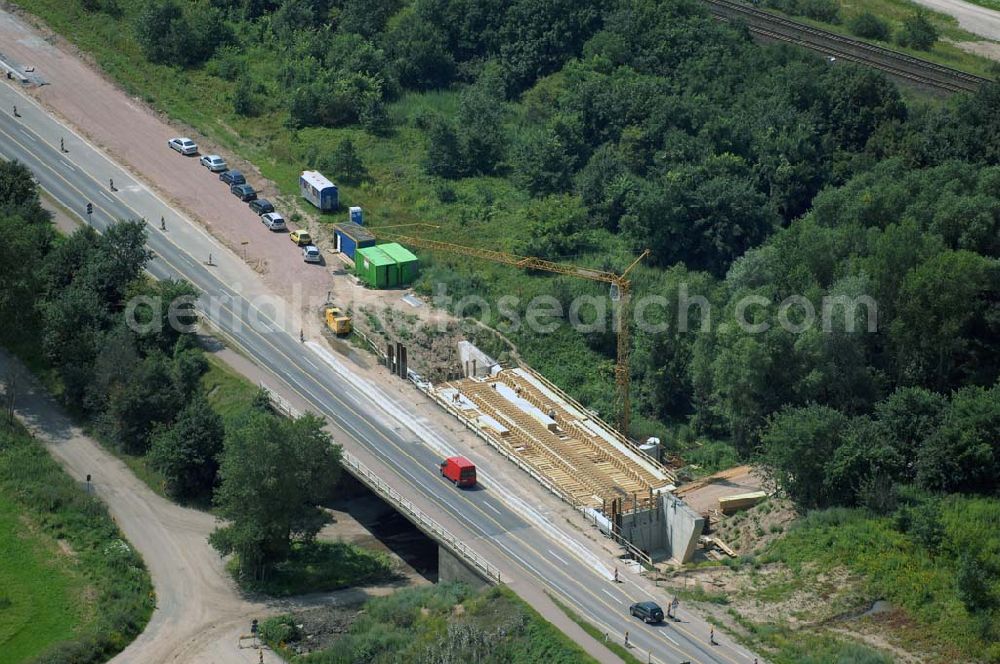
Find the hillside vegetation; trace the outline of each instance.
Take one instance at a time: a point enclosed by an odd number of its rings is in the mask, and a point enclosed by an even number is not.
[[[341,183],[342,203],[362,205],[372,226],[433,222],[435,238],[606,269],[621,269],[646,247],[653,254],[633,272],[636,304],[646,298],[645,321],[633,329],[634,436],[661,435],[691,460],[757,460],[801,509],[850,508],[857,519],[909,536],[925,527],[924,515],[964,493],[996,501],[1000,471],[1000,175],[1000,85],[938,103],[909,100],[882,74],[787,47],[756,45],[740,27],[718,23],[695,0],[198,0],[17,0],[87,51],[129,90],[256,163],[289,194],[302,167],[316,166]],[[616,414],[611,388],[616,339],[609,323],[574,330],[566,314],[580,295],[596,296],[581,312],[585,324],[608,301],[606,289],[587,283],[441,255],[425,255],[420,291],[430,294],[483,297],[490,310],[482,317],[516,343],[522,355],[555,382],[611,420]],[[998,639],[998,552],[986,549],[967,561],[983,585],[974,601],[957,585],[939,590],[964,626],[945,635],[971,657],[988,657],[967,636],[973,623],[983,639]],[[551,296],[562,309],[548,334],[518,324],[535,296]]]

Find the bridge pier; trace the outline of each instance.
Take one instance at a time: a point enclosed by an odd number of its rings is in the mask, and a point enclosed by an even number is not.
[[[444,546],[438,545],[438,583],[458,581],[463,582],[474,588],[483,588],[490,585],[485,579],[479,569],[467,564],[465,560],[456,556]]]

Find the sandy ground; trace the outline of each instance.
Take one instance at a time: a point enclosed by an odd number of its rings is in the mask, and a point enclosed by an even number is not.
[[[953,42],[957,47],[967,52],[982,56],[994,60],[1000,61],[1000,43],[989,41],[966,41],[964,42]]]
[[[179,506],[155,494],[121,462],[73,424],[54,401],[33,381],[22,379],[17,399],[17,415],[71,476],[81,481],[90,473],[95,492],[107,504],[112,515],[132,546],[140,553],[149,569],[157,595],[157,607],[145,631],[112,661],[123,663],[226,663],[259,662],[257,648],[237,648],[238,638],[249,631],[250,620],[293,609],[324,605],[356,603],[369,596],[386,594],[410,582],[404,581],[399,584],[280,600],[262,600],[243,597],[224,569],[222,560],[207,542],[208,535],[216,526],[216,519],[209,514]],[[14,360],[0,350],[0,376],[5,376]],[[280,658],[265,649],[264,662],[281,662]],[[21,376],[29,376],[26,370],[20,369]]]
[[[703,514],[719,508],[718,498],[762,490],[762,478],[748,466],[739,466],[702,479],[682,487],[676,492],[692,509]]]
[[[960,0],[913,0],[918,4],[951,16],[955,17],[962,28],[972,33],[996,40],[1000,40],[1000,12],[988,9]]]

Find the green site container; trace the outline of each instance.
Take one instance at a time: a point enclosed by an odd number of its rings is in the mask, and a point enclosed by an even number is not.
[[[378,289],[394,287],[399,283],[399,274],[396,261],[384,252],[377,246],[357,248],[355,258],[355,272],[357,276],[371,287]]]
[[[377,245],[383,252],[395,261],[398,269],[399,285],[410,285],[417,277],[419,273],[419,260],[413,253],[398,243],[388,243],[386,244]]]

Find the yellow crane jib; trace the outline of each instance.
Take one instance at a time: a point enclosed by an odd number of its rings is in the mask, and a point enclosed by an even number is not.
[[[629,320],[629,305],[631,282],[627,276],[641,261],[650,255],[650,249],[644,250],[621,274],[546,260],[535,257],[525,257],[494,250],[483,249],[396,233],[394,229],[408,227],[439,228],[432,225],[418,223],[369,229],[378,237],[429,250],[446,252],[490,261],[526,270],[537,270],[611,284],[611,297],[617,307],[616,321],[617,355],[615,369],[615,378],[620,406],[619,430],[627,437],[631,418],[629,357],[631,352]]]

